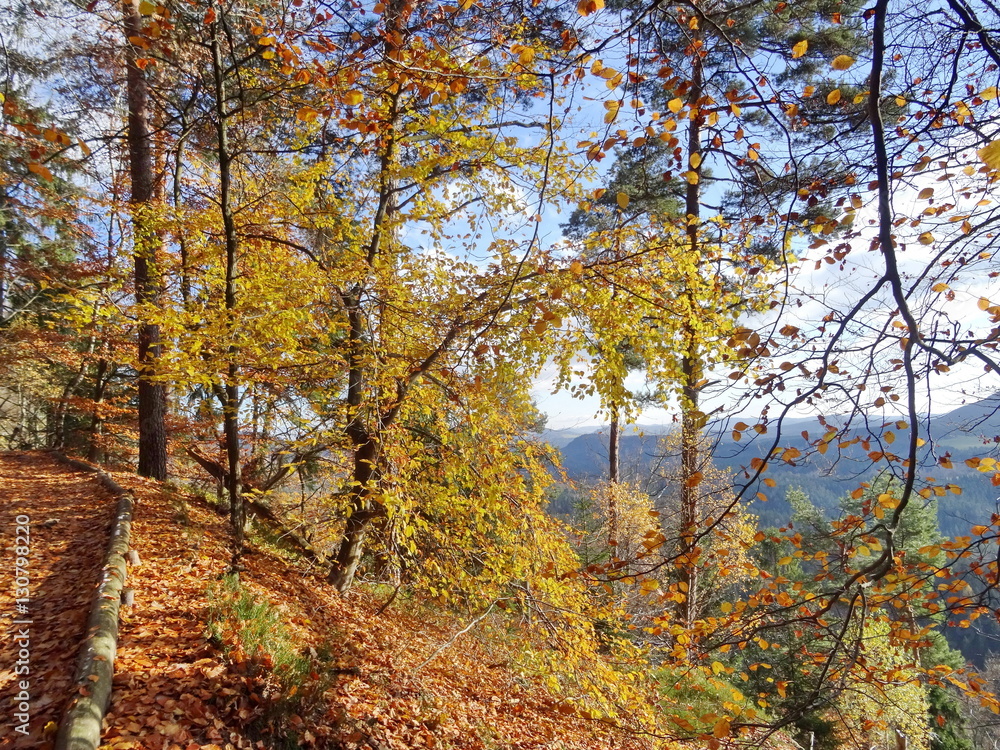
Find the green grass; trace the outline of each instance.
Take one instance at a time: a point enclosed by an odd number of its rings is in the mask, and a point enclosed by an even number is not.
[[[264,695],[271,701],[259,728],[267,731],[272,741],[276,737],[289,742],[288,747],[298,747],[290,722],[292,716],[298,716],[308,724],[308,719],[325,710],[324,693],[331,685],[336,672],[330,648],[325,643],[314,649],[301,643],[284,623],[282,613],[267,600],[258,598],[231,574],[208,590],[209,605],[208,628],[210,640],[221,645],[229,660],[246,661],[249,673],[268,684]]]

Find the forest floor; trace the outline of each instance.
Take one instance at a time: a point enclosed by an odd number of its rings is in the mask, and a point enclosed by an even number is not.
[[[562,748],[646,748],[644,739],[559,711],[559,703],[539,685],[513,668],[520,647],[516,633],[505,633],[503,622],[483,623],[467,634],[457,635],[474,617],[462,618],[403,595],[380,613],[392,589],[362,586],[342,597],[304,562],[257,538],[248,545],[238,591],[222,579],[232,555],[226,521],[204,500],[131,475],[115,473],[113,478],[138,498],[131,541],[142,562],[130,570],[127,585],[135,590],[134,605],[123,610],[112,700],[105,727],[103,748],[166,750],[293,747],[386,750],[410,748]],[[18,690],[12,667],[18,655],[9,637],[0,649],[0,695],[5,705],[0,747],[46,747],[64,705],[110,525],[112,502],[93,477],[66,468],[46,454],[0,454],[0,512],[6,568],[12,573],[16,517],[23,513],[31,518],[31,736],[23,739],[15,731],[6,708]],[[0,610],[8,626],[14,606],[12,576],[7,574],[0,586]]]
[[[42,453],[0,454],[0,537],[3,554],[0,583],[0,701],[3,722],[0,726],[0,747],[38,748],[57,723],[70,699],[77,651],[85,633],[89,609],[98,581],[114,509],[110,496],[93,475],[70,468]],[[28,601],[17,592],[15,583],[20,576],[30,579]],[[30,721],[17,720],[17,707],[25,701],[30,707]],[[17,560],[19,556],[27,560],[27,566]]]

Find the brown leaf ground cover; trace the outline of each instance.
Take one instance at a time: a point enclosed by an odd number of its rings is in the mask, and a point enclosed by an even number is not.
[[[45,726],[59,719],[68,701],[78,648],[84,636],[90,604],[97,585],[114,509],[110,496],[93,475],[68,468],[49,455],[32,453],[0,454],[0,535],[3,553],[0,565],[0,707],[0,748],[40,748],[47,744]],[[27,572],[30,579],[29,596],[23,612],[18,612],[15,594],[19,516],[27,516],[30,540]],[[16,730],[24,724],[15,718],[23,681],[28,681],[29,709],[28,735]],[[27,663],[21,663],[29,672],[18,674],[21,645],[13,637],[23,630],[28,630]]]
[[[391,590],[362,586],[342,598],[310,565],[252,534],[237,589],[224,577],[231,555],[227,522],[203,499],[127,474],[114,475],[138,500],[131,540],[142,561],[130,569],[127,584],[136,593],[132,607],[123,608],[111,706],[106,719],[102,750],[234,750],[238,748],[335,748],[339,750],[404,750],[409,748],[627,750],[649,747],[648,740],[572,714],[533,677],[514,667],[523,653],[522,632],[502,614],[485,618],[466,634],[459,634],[479,613],[456,613],[402,594],[382,611]],[[113,501],[91,475],[68,469],[47,454],[0,454],[0,509],[7,575],[0,593],[0,610],[9,628],[15,609],[12,574],[15,518],[22,513],[31,517],[31,735],[17,735],[8,709],[19,688],[12,669],[18,655],[9,638],[0,645],[0,694],[5,706],[0,748],[50,748],[53,727],[71,697],[69,688],[112,519]],[[254,611],[271,618],[259,619],[263,648],[232,623],[233,601],[239,598]]]
[[[278,679],[270,654],[248,653],[227,628],[213,638],[207,624],[225,591],[222,577],[230,559],[227,523],[203,501],[123,473],[114,478],[139,497],[132,542],[143,562],[130,571],[128,585],[135,589],[135,603],[123,616],[112,705],[106,721],[105,748],[165,750],[292,747],[392,750],[408,748],[565,748],[640,748],[644,742],[594,722],[566,716],[548,693],[511,667],[519,648],[516,634],[505,634],[502,620],[483,622],[476,630],[460,637],[424,667],[419,666],[474,618],[442,613],[431,605],[401,596],[382,615],[376,614],[391,592],[361,589],[343,598],[306,564],[257,539],[244,555],[240,586],[257,602],[269,602],[292,641],[311,666],[296,680]]]

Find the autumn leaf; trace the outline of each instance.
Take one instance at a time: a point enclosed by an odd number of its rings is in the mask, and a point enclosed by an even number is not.
[[[304,122],[312,122],[316,120],[318,116],[318,111],[313,108],[308,106],[303,106],[296,113],[296,118]]]
[[[978,157],[991,169],[996,170],[1000,169],[1000,140],[995,140],[977,151]]]
[[[578,11],[581,16],[587,16],[599,10],[604,8],[604,0],[581,0],[578,4]]]
[[[618,206],[622,210],[626,210],[630,202],[630,198],[628,194],[624,192],[618,192],[616,198],[616,202]]]
[[[855,60],[850,56],[842,54],[837,56],[832,60],[831,65],[835,70],[842,71],[849,69],[854,64]]]
[[[835,89],[829,93],[826,98],[826,103],[829,105],[834,105],[838,103],[841,99],[841,93],[839,89]]]
[[[804,39],[792,46],[792,59],[800,58],[806,54],[808,47],[808,40]]]
[[[731,729],[731,725],[729,719],[725,718],[721,718],[714,724],[712,735],[718,739],[722,739],[730,735]]]
[[[28,169],[33,173],[46,180],[53,181],[53,176],[50,170],[42,164],[34,162],[28,163]]]

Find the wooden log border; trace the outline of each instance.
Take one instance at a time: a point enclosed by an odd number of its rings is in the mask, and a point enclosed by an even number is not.
[[[95,750],[101,743],[102,723],[110,702],[118,635],[119,608],[126,576],[126,560],[130,542],[131,522],[136,503],[134,496],[124,489],[100,468],[53,451],[53,455],[62,462],[76,469],[92,473],[118,499],[114,522],[102,569],[101,581],[93,599],[87,626],[87,634],[79,653],[73,687],[73,698],[61,721],[55,743],[55,750]]]

